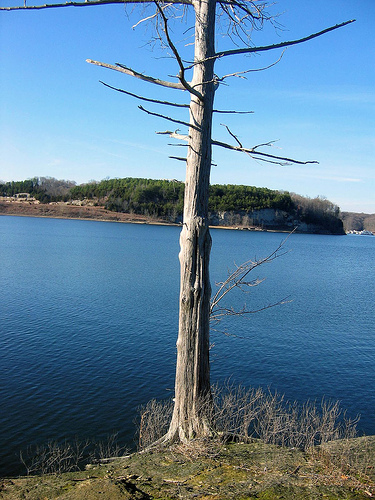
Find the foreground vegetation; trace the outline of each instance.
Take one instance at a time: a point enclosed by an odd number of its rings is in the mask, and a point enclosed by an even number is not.
[[[164,450],[156,450],[145,453],[136,453],[127,457],[104,461],[99,464],[88,466],[86,470],[56,475],[31,476],[12,479],[5,479],[0,482],[0,498],[12,500],[25,499],[33,500],[58,498],[75,500],[118,499],[213,499],[217,500],[236,499],[260,499],[267,500],[290,499],[300,500],[317,499],[349,499],[358,500],[371,498],[375,493],[375,438],[358,438],[351,440],[337,441],[306,452],[263,443],[255,440],[249,443],[194,442],[189,445],[176,445]]]
[[[159,180],[134,178],[114,179],[107,179],[100,182],[92,182],[77,186],[74,182],[49,178],[35,178],[23,181],[0,183],[0,196],[13,196],[20,193],[27,193],[42,203],[80,201],[87,200],[112,212],[135,214],[153,218],[160,218],[172,222],[181,222],[183,209],[184,183],[174,180]],[[343,228],[339,207],[328,200],[318,197],[312,199],[295,194],[251,186],[237,185],[210,185],[209,210],[213,220],[217,214],[229,213],[229,217],[223,225],[259,225],[261,222],[256,214],[253,218],[253,212],[268,209],[281,211],[297,221],[318,225],[332,233],[343,233]]]
[[[291,403],[275,392],[231,386],[222,388],[214,387],[210,405],[211,413],[208,417],[212,420],[214,432],[210,438],[194,440],[187,444],[155,444],[167,428],[173,406],[170,400],[160,402],[153,400],[140,410],[138,422],[139,452],[124,457],[113,436],[105,443],[101,443],[84,467],[80,462],[89,443],[52,443],[31,449],[21,457],[30,476],[4,479],[0,483],[0,498],[13,499],[139,499],[252,499],[365,499],[375,495],[375,437],[354,438],[357,422],[348,420],[337,402],[323,401],[319,404],[308,402],[302,405]],[[207,410],[207,402],[202,402],[202,412]]]

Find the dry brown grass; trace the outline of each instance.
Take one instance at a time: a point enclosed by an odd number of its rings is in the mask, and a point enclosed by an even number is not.
[[[329,442],[340,439],[350,439],[356,435],[357,419],[353,420],[347,419],[345,413],[341,408],[339,402],[323,399],[320,403],[309,401],[303,404],[288,401],[277,392],[260,388],[252,389],[227,384],[223,387],[216,386],[212,387],[212,399],[201,402],[201,410],[210,421],[214,438],[224,441],[228,438],[243,440],[259,439],[266,444],[273,444],[278,446],[308,450]],[[167,432],[173,409],[173,404],[172,400],[160,401],[152,400],[140,409],[139,430],[139,448],[144,449],[161,438]]]
[[[118,444],[117,433],[106,436],[107,438],[98,442],[82,441],[78,439],[71,441],[66,440],[59,442],[55,440],[50,440],[46,444],[40,445],[30,446],[20,452],[20,459],[25,468],[27,475],[35,475],[58,474],[81,470],[89,463],[99,463],[106,460],[111,457],[117,457],[126,453],[126,449]]]

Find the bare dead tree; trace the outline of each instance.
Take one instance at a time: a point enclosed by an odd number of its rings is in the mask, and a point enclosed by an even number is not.
[[[215,92],[229,76],[241,76],[241,71],[218,77],[214,70],[216,61],[232,56],[276,50],[302,43],[349,24],[351,20],[309,35],[303,38],[264,46],[252,46],[251,35],[254,30],[261,30],[264,24],[277,22],[267,12],[269,2],[262,0],[170,0],[166,2],[159,0],[88,0],[25,6],[1,7],[1,10],[13,10],[103,6],[107,4],[140,4],[154,6],[154,12],[139,21],[153,21],[157,27],[157,36],[173,55],[178,69],[177,81],[170,81],[143,74],[120,63],[113,64],[87,59],[89,63],[119,72],[158,86],[181,91],[190,95],[189,121],[178,120],[172,117],[140,108],[144,112],[160,117],[170,122],[186,127],[187,133],[181,135],[178,131],[166,131],[172,137],[187,143],[187,158],[175,157],[186,162],[186,174],[183,225],[180,237],[180,304],[174,411],[169,430],[165,438],[169,441],[178,439],[185,442],[195,437],[211,434],[210,422],[200,401],[210,399],[209,331],[211,286],[209,276],[209,263],[211,244],[208,221],[208,199],[213,146],[245,153],[252,158],[278,164],[293,163],[309,163],[263,152],[262,148],[272,145],[268,143],[244,147],[234,133],[228,130],[235,145],[212,139],[212,128],[214,109]],[[194,14],[194,53],[189,63],[185,63],[171,36],[168,22],[177,15],[174,10],[177,6],[183,6],[182,16],[192,10]],[[215,33],[217,22],[236,45],[233,49],[216,51],[215,46]],[[153,99],[152,104],[175,106],[175,103]],[[141,96],[132,96],[146,100]]]

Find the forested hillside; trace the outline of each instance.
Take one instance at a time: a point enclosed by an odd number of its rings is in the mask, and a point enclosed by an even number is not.
[[[42,177],[23,181],[0,183],[0,196],[14,196],[20,193],[26,193],[42,203],[61,202],[70,203],[74,200],[84,202],[89,201],[98,206],[102,206],[111,211],[144,215],[148,217],[163,219],[173,222],[181,222],[183,209],[184,183],[176,180],[159,180],[135,178],[110,179],[78,185],[71,181]],[[236,225],[243,226],[260,225],[271,228],[283,225],[287,227],[304,223],[306,227],[316,225],[318,230],[341,234],[343,230],[339,207],[327,200],[319,197],[312,199],[284,192],[251,186],[237,185],[211,185],[209,207],[212,225]]]
[[[104,205],[110,210],[122,212],[131,211],[152,216],[171,216],[182,215],[184,190],[184,183],[174,180],[160,180],[133,178],[111,179],[79,185],[69,181],[62,181],[51,178],[36,178],[28,180],[4,183],[0,184],[0,196],[13,196],[19,193],[27,193],[43,203],[62,201],[89,199]],[[288,211],[294,208],[290,194],[264,188],[236,185],[212,185],[210,189],[210,211],[247,211],[271,208]]]

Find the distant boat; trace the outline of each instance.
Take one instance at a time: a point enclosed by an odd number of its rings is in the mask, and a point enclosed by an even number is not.
[[[355,230],[351,230],[350,232],[349,230],[347,234],[364,235],[374,236],[374,233],[370,231],[365,230],[359,231]]]

